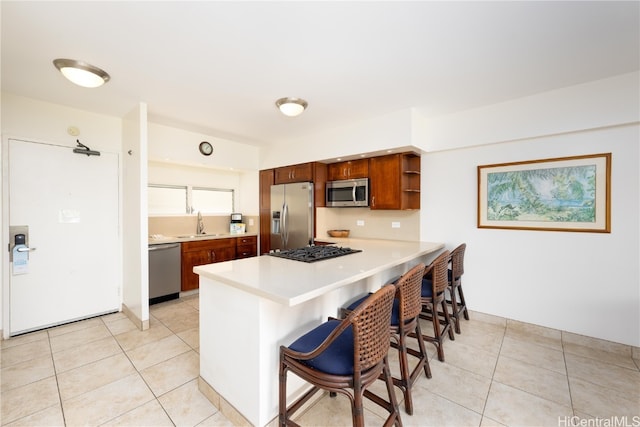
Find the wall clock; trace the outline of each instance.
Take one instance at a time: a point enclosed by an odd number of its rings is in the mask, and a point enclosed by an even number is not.
[[[209,142],[204,141],[199,144],[199,150],[203,155],[207,156],[211,155],[213,151],[213,147],[212,146]]]

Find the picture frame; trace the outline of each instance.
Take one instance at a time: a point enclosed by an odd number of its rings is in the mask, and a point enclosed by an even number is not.
[[[581,232],[611,233],[611,153],[596,154],[523,161],[499,164],[481,165],[477,167],[478,186],[478,198],[477,227],[503,229]]]

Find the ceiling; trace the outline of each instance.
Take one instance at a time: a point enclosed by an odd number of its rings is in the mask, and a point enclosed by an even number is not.
[[[319,2],[107,1],[38,1],[1,1],[1,91],[121,118],[141,102],[148,104],[149,120],[236,141],[263,146],[413,107],[426,117],[450,113],[639,70],[640,66],[640,2],[545,1],[481,2],[361,2]],[[54,58],[76,58],[107,70],[112,80],[98,89],[87,89],[72,85],[51,65]],[[288,118],[276,111],[275,100],[284,96],[302,97],[310,103],[307,111],[297,118]]]

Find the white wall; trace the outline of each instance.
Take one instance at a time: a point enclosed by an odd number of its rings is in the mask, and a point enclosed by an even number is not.
[[[259,156],[259,151],[257,147],[211,136],[149,122],[149,160],[218,169],[229,171],[253,171],[258,170]],[[205,156],[200,153],[198,148],[201,141],[207,141],[211,143],[214,151],[211,156]]]
[[[237,199],[236,210],[241,213],[247,216],[259,216],[259,197],[257,196],[259,193],[259,173],[258,169],[253,171],[246,171],[240,175],[240,182],[238,194],[236,195]]]
[[[489,106],[448,115],[426,119],[415,128],[421,130],[421,139],[417,142],[428,152],[531,138],[537,136],[559,134],[578,130],[599,128],[637,122],[640,115],[640,73],[636,72],[560,89]]]
[[[121,119],[114,117],[97,114],[6,93],[2,93],[2,133],[4,137],[19,137],[34,141],[47,141],[71,147],[76,147],[76,139],[95,150],[101,151],[120,152],[121,148]],[[81,133],[77,136],[71,136],[66,132],[70,126],[75,126]]]
[[[433,138],[426,143],[434,149],[455,146],[463,147],[430,152],[422,157],[422,181],[421,240],[444,241],[450,249],[462,242],[467,242],[464,283],[465,296],[471,309],[558,329],[635,346],[640,346],[640,319],[639,226],[640,208],[638,74],[630,75],[552,92],[429,121]],[[476,228],[477,208],[477,165],[598,153],[612,152],[612,230],[611,234],[589,233],[480,229]],[[562,123],[563,111],[570,119]]]
[[[258,168],[260,150],[257,147],[157,124],[149,123],[149,183],[196,185],[224,188],[233,188],[235,192],[235,210],[246,215],[259,215],[258,194],[259,185]],[[212,156],[203,156],[198,150],[198,146],[201,141],[209,141],[215,147]]]
[[[260,169],[264,169],[312,161],[332,160],[338,157],[363,153],[381,152],[382,155],[388,149],[400,149],[404,150],[412,144],[412,127],[413,113],[412,109],[406,109],[339,128],[329,129],[308,137],[283,141],[261,154],[260,163]]]
[[[148,329],[149,325],[148,250],[148,228],[147,179],[148,175],[147,168],[148,159],[147,146],[148,131],[147,126],[147,105],[142,103],[126,116],[123,121],[122,145],[124,154],[122,175],[123,189],[123,244],[122,248],[123,264],[123,300],[125,312],[136,324],[142,330]]]

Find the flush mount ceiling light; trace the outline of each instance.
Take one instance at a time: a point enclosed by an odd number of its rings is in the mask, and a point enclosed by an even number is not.
[[[98,87],[109,81],[110,77],[108,73],[101,69],[90,64],[80,61],[69,59],[55,59],[53,62],[54,65],[67,79],[76,84],[83,87],[92,88]]]
[[[303,112],[309,104],[304,100],[299,98],[287,97],[278,99],[275,104],[284,115],[291,117],[297,116]]]

